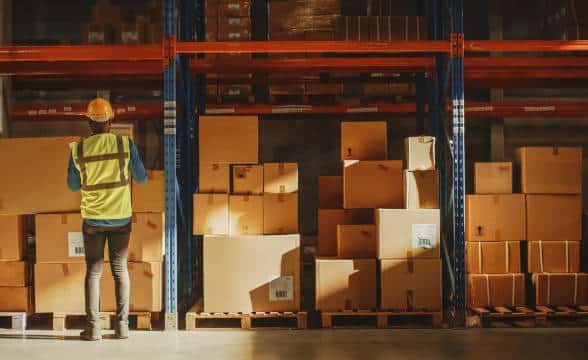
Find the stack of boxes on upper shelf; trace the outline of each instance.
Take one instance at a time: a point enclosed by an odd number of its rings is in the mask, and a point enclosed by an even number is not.
[[[298,167],[296,163],[258,163],[258,118],[254,116],[202,116],[199,123],[200,142],[199,147],[199,193],[194,195],[194,235],[204,235],[203,256],[204,288],[204,311],[212,312],[295,311],[300,309],[300,236],[298,232]]]
[[[335,311],[378,308],[384,310],[405,311],[418,310],[441,311],[441,299],[440,220],[438,194],[438,174],[435,168],[435,142],[433,137],[414,137],[405,139],[405,168],[402,160],[388,160],[387,123],[383,122],[341,122],[341,158],[343,162],[343,177],[319,177],[318,238],[316,268],[316,310]]]

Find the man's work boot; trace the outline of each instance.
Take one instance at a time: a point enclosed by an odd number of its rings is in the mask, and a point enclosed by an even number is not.
[[[115,338],[120,339],[128,339],[129,335],[129,329],[128,325],[119,325],[115,327]]]
[[[80,337],[82,340],[91,341],[97,341],[102,339],[101,333],[100,329],[92,328],[86,328],[85,330],[80,333]]]

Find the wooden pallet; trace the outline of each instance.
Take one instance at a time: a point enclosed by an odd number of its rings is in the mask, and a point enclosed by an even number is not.
[[[588,306],[535,306],[536,316],[540,318],[543,323],[540,325],[550,326],[565,325],[584,326],[588,326]]]
[[[52,330],[63,330],[67,329],[67,319],[85,320],[85,314],[73,313],[51,313],[52,325]],[[152,312],[130,312],[129,318],[136,318],[136,330],[152,330]],[[113,312],[101,312],[99,315],[102,329],[112,329],[112,319],[116,314]]]
[[[22,331],[26,330],[27,324],[27,313],[25,312],[0,312],[0,318],[10,318],[10,327],[8,328],[15,330],[22,330]]]
[[[325,312],[321,312],[322,328],[338,328],[361,327],[374,327],[383,329],[390,328],[440,328],[442,325],[443,317],[441,312],[415,311],[411,312],[389,311],[349,310],[351,311]]]
[[[568,306],[517,306],[515,307],[482,307],[470,308],[470,312],[471,316],[468,317],[468,327],[536,327],[555,326],[563,324],[567,325],[584,326],[588,326],[588,306],[576,306],[572,307]]]
[[[198,328],[215,327],[236,327],[231,325],[238,321],[238,327],[242,329],[307,329],[307,312],[264,312],[242,313],[217,313],[195,312],[188,312],[186,315],[186,330],[194,330]]]

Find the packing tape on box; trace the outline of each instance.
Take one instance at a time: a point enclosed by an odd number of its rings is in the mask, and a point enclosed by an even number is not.
[[[573,301],[573,305],[576,305],[577,303],[578,284],[578,275],[576,272],[574,275],[574,292]]]
[[[515,305],[516,303],[516,276],[513,272],[512,277],[512,300],[511,305]]]
[[[209,206],[210,205],[214,204],[214,194],[208,194],[207,198],[207,202]]]
[[[158,228],[157,224],[153,223],[152,221],[148,220],[146,225],[153,230],[156,230]]]
[[[408,311],[412,311],[414,308],[414,292],[412,289],[408,289],[406,292],[407,304],[407,309]]]
[[[539,252],[540,272],[543,273],[544,271],[544,267],[543,250],[543,246],[542,241],[538,241],[539,251]]]
[[[284,175],[285,173],[285,164],[283,163],[279,163],[278,166],[278,171],[280,175]]]
[[[566,273],[569,272],[569,243],[566,239],[565,244],[565,269]]]
[[[487,305],[491,305],[490,287],[489,275],[487,274],[483,274],[485,275],[486,285],[487,302],[486,303]]]
[[[408,260],[407,258],[407,270],[409,274],[413,274],[414,272],[414,260],[413,258],[409,258]]]
[[[148,180],[153,180],[154,178],[154,172],[151,170],[150,169],[147,173],[147,176]]]
[[[506,240],[505,245],[505,251],[506,263],[505,261],[506,267],[505,272],[508,273],[510,272],[510,244],[509,246],[510,242]]]
[[[66,214],[62,214],[61,217],[61,223],[62,225],[66,225],[68,223],[67,216]]]
[[[285,185],[279,185],[279,192],[281,193],[285,193],[286,191]]]
[[[482,268],[482,249],[481,242],[478,242],[478,263],[479,273],[483,273]]]
[[[551,275],[550,273],[546,273],[547,279],[547,290],[546,305],[549,305],[551,302]]]
[[[63,276],[69,276],[70,272],[69,273],[69,268],[68,264],[61,264],[63,274],[65,275]]]

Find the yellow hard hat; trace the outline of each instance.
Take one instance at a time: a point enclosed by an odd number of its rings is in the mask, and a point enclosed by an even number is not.
[[[106,122],[114,118],[114,113],[111,104],[106,100],[102,98],[96,98],[89,103],[87,109],[86,116],[92,120],[96,122]]]

